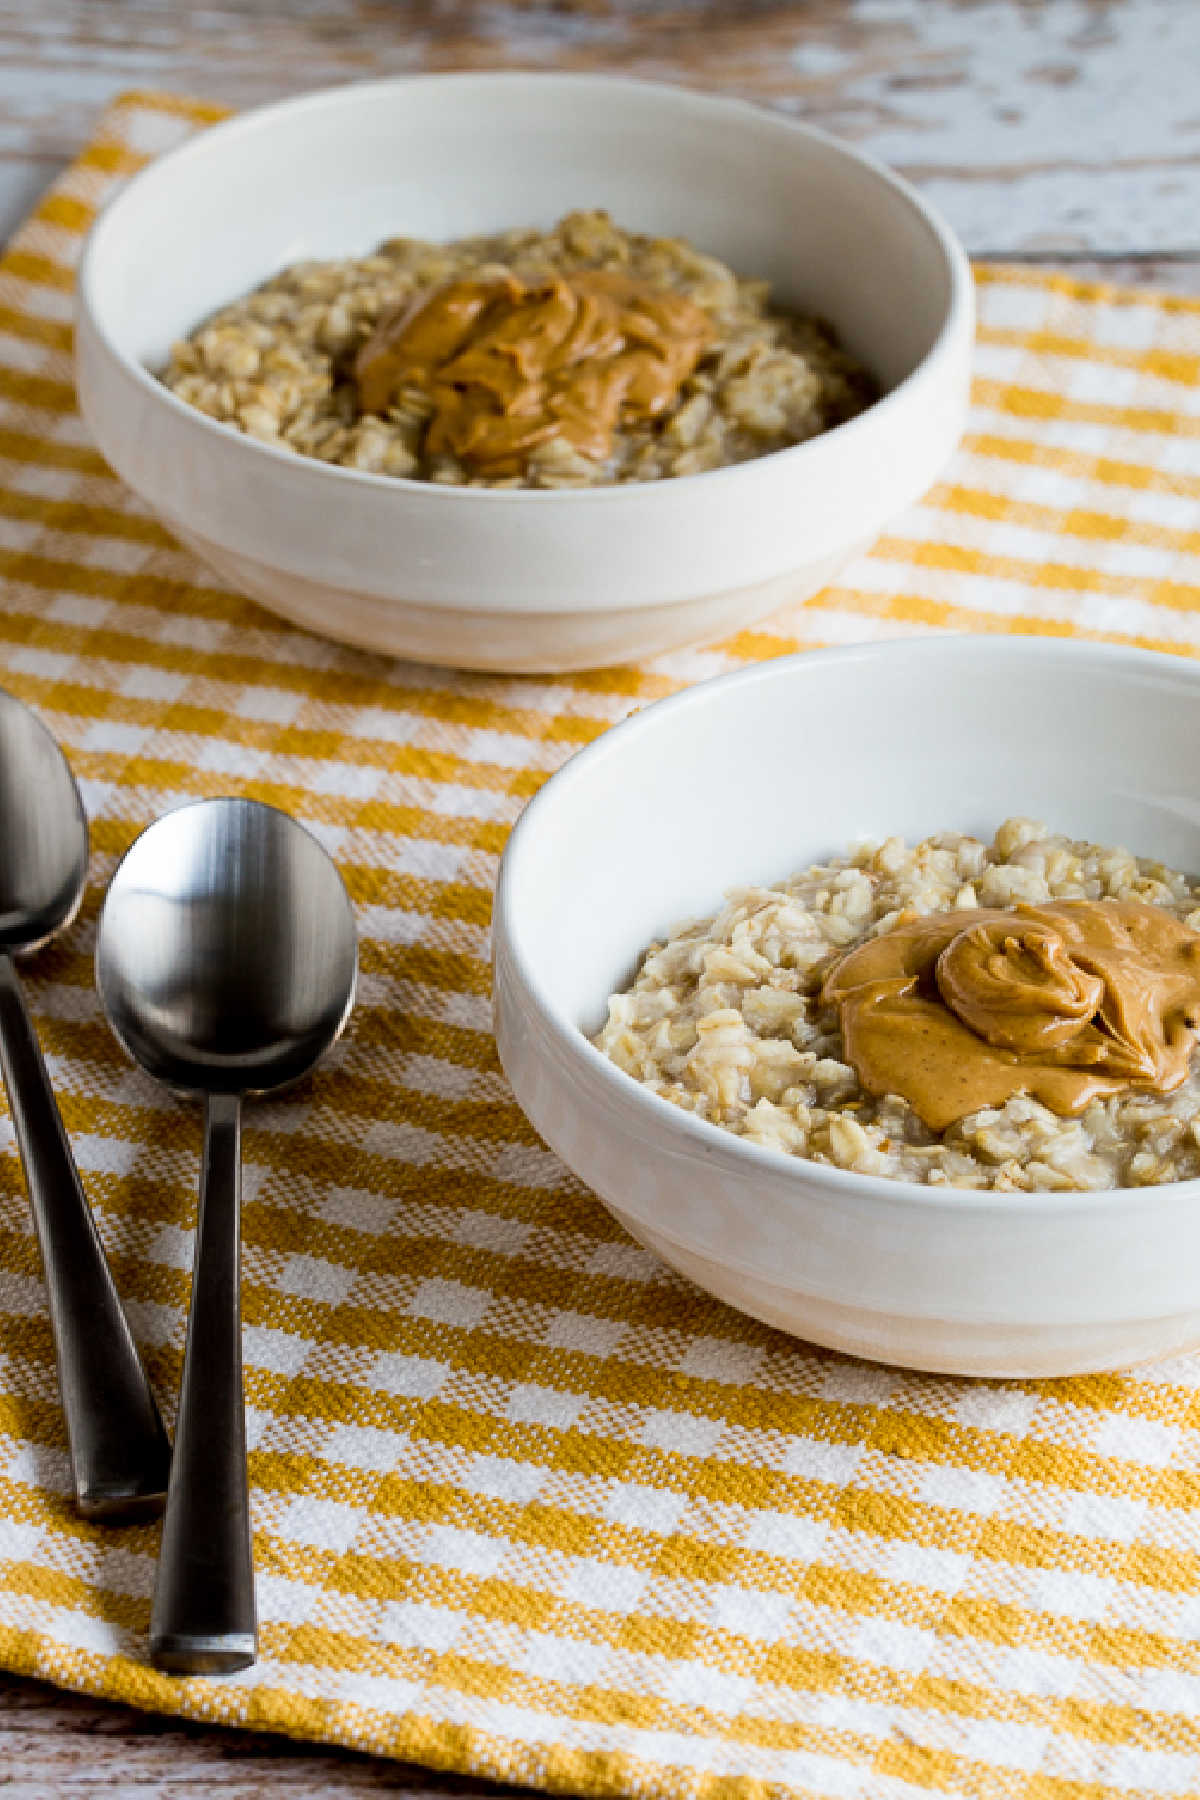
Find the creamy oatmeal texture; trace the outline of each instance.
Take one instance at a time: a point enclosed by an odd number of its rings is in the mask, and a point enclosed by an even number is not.
[[[553,488],[640,481],[700,472],[756,457],[808,439],[863,410],[878,394],[873,380],[818,321],[770,307],[767,283],[744,277],[682,240],[644,237],[621,230],[603,211],[570,213],[547,233],[523,229],[441,245],[398,237],[359,259],[295,264],[213,315],[173,349],[162,380],[181,400],[261,441],[351,469],[454,485]],[[444,326],[447,296],[460,316],[478,302],[487,330],[472,313],[440,359],[395,353],[399,341],[415,337],[419,314]],[[518,453],[477,457],[471,448],[498,435],[476,427],[490,416]]]
[[[686,924],[646,953],[631,987],[609,1001],[609,1019],[595,1041],[624,1071],[686,1109],[759,1144],[837,1167],[935,1185],[1016,1190],[1087,1189],[1157,1184],[1200,1176],[1200,1054],[1193,1053],[1185,1080],[1171,1092],[1128,1091],[1093,1099],[1074,1117],[1061,1115],[1025,1094],[967,1114],[940,1133],[931,1130],[905,1098],[869,1094],[846,1057],[837,1004],[821,997],[826,979],[844,953],[919,916],[986,909],[1053,908],[1057,902],[1101,901],[1156,907],[1192,931],[1200,930],[1200,882],[1128,852],[1054,836],[1035,821],[1015,817],[1002,824],[991,845],[956,833],[941,833],[910,848],[899,838],[864,846],[775,886],[736,889],[717,916]],[[1164,937],[1184,937],[1164,920]]]

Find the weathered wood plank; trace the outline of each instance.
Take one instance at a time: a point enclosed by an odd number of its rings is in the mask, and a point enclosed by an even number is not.
[[[396,1800],[499,1799],[527,1791],[424,1770],[380,1759],[292,1743],[279,1737],[187,1724],[0,1675],[0,1791],[7,1800],[90,1800],[101,1790],[121,1798],[205,1794],[216,1800],[253,1800],[285,1793],[292,1800],[331,1796],[355,1797],[390,1792]]]
[[[427,69],[552,66],[656,76],[756,98],[842,133],[913,176],[945,210],[975,253],[1200,253],[1200,219],[1193,201],[1200,167],[1200,109],[1195,100],[1195,72],[1200,66],[1200,7],[1186,0],[870,0],[472,0],[307,0],[269,9],[259,0],[214,0],[202,10],[169,0],[0,0],[0,157],[38,157],[46,170],[78,148],[106,97],[129,85],[160,85],[242,105],[326,83]],[[28,178],[0,179],[0,231],[13,221]]]

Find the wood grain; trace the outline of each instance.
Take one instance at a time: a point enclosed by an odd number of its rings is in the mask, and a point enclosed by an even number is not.
[[[113,1800],[162,1800],[195,1793],[217,1800],[256,1800],[286,1794],[290,1800],[329,1795],[345,1800],[387,1791],[397,1800],[499,1799],[528,1791],[464,1777],[437,1773],[359,1754],[297,1744],[276,1736],[193,1725],[0,1675],[0,1793],[4,1800],[83,1800],[103,1790]]]
[[[738,0],[292,0],[211,0],[201,9],[180,0],[0,0],[0,236],[19,217],[33,191],[81,145],[103,101],[129,85],[159,85],[241,106],[311,87],[369,76],[449,68],[554,67],[652,76],[755,98],[857,141],[912,176],[942,206],[974,254],[1139,255],[1168,252],[1200,257],[1200,215],[1194,201],[1200,169],[1200,110],[1194,84],[1200,61],[1200,6],[1189,0]]]

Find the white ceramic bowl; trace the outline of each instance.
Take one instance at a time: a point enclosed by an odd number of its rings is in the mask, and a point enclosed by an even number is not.
[[[1046,640],[953,637],[881,644],[779,659],[703,684],[645,709],[575,756],[525,809],[503,859],[494,918],[494,995],[500,1056],[519,1101],[539,1133],[638,1239],[726,1302],[806,1338],[869,1358],[964,1374],[1038,1377],[1109,1368],[1173,1353],[1200,1340],[1200,1181],[1097,1193],[976,1193],[856,1175],[757,1147],[672,1106],[626,1076],[587,1041],[646,945],[679,918],[714,910],[728,886],[779,879],[863,836],[921,836],[946,827],[989,835],[1008,814],[1033,815],[1066,832],[1200,871],[1200,667],[1174,657]]]
[[[103,211],[86,246],[77,289],[77,383],[82,411],[105,457],[183,541],[241,589],[293,620],[336,638],[425,661],[499,670],[565,670],[638,657],[723,633],[815,590],[933,480],[961,435],[974,316],[969,268],[950,231],[908,186],[865,157],[815,131],[743,104],[650,84],[580,76],[488,74],[421,77],[345,87],[251,112],[207,132],[147,168]],[[632,229],[685,236],[744,270],[769,277],[781,299],[828,316],[889,390],[869,412],[816,440],[741,466],[676,480],[575,492],[463,491],[349,471],[273,449],[219,426],[175,398],[154,379],[173,342],[211,312],[298,258],[358,255],[396,233],[442,239],[527,223],[545,226],[578,206],[604,206]]]

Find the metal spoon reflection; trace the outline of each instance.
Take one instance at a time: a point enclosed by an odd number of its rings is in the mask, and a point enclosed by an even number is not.
[[[242,1097],[288,1084],[306,1073],[339,1035],[353,1005],[357,963],[354,915],[341,876],[319,843],[289,816],[255,801],[219,798],[182,806],[151,825],[134,843],[113,878],[101,916],[96,973],[102,1003],[120,1043],[153,1076],[170,1086],[205,1094],[205,1145],[190,1308],[175,1446],[151,1620],[150,1655],[155,1667],[177,1673],[219,1673],[246,1667],[257,1654],[240,1349],[240,1113]]]
[[[0,1060],[43,1263],[77,1508],[87,1517],[110,1519],[148,1517],[162,1510],[171,1452],[148,1380],[130,1332],[78,1174],[12,958],[15,954],[36,949],[73,921],[83,897],[88,859],[88,828],[78,790],[58,744],[40,720],[14,696],[0,689]]]

